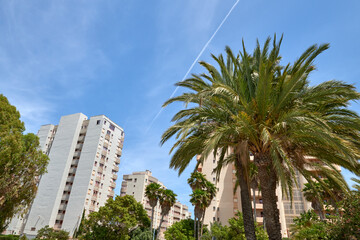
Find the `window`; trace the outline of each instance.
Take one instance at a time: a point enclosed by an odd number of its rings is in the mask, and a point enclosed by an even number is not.
[[[32,226],[31,231],[35,231],[36,229],[37,228],[33,227]]]
[[[213,163],[217,162],[215,161],[217,160],[213,159]]]
[[[213,217],[213,221],[217,220],[215,219],[217,218]]]
[[[115,130],[115,126],[112,124],[110,124],[109,128],[114,131]]]
[[[137,178],[134,178],[134,182],[137,182]],[[115,171],[115,173],[116,173],[116,172]]]
[[[213,211],[217,210],[216,209],[215,205],[214,207],[213,205]]]
[[[216,179],[214,176],[213,179],[214,183]]]

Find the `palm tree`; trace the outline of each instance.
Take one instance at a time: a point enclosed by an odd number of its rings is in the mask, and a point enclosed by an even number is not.
[[[210,206],[212,199],[216,196],[216,192],[217,192],[216,186],[206,179],[206,177],[203,173],[195,171],[194,171],[188,179],[188,183],[192,189],[193,190],[193,194],[189,196],[191,196],[193,200],[193,202],[192,202],[195,207],[197,214],[195,214],[194,229],[194,237],[196,237],[196,219],[201,222],[201,228],[199,236],[201,237],[203,233],[204,217],[206,209]],[[199,203],[198,200],[202,200]]]
[[[214,152],[220,152],[219,167],[233,162],[237,169],[243,207],[245,231],[247,239],[256,239],[249,236],[252,232],[247,224],[254,223],[248,188],[248,164],[249,153],[253,154],[258,173],[262,195],[266,228],[270,239],[281,239],[281,230],[277,205],[276,187],[280,182],[283,192],[290,192],[297,170],[309,181],[313,178],[318,179],[313,170],[321,171],[328,169],[335,170],[334,163],[358,174],[360,169],[357,160],[360,156],[360,118],[356,113],[347,109],[350,102],[359,99],[360,95],[354,86],[335,80],[324,82],[316,86],[309,86],[309,75],[315,68],[313,64],[315,58],[330,46],[327,44],[310,46],[293,64],[281,65],[280,47],[282,38],[277,43],[275,35],[271,50],[269,37],[262,48],[258,42],[253,54],[247,53],[244,43],[242,50],[236,57],[230,48],[226,48],[227,58],[212,56],[219,66],[219,70],[207,63],[201,62],[209,73],[195,76],[176,84],[191,90],[168,100],[164,106],[177,101],[187,104],[192,103],[189,108],[180,111],[171,119],[176,123],[163,134],[161,144],[175,135],[177,139],[172,149],[174,153],[171,159],[170,167],[183,171],[194,156],[200,154],[200,162]],[[324,177],[333,180],[333,176],[328,170]],[[319,161],[309,161],[306,156],[314,156]],[[341,185],[342,183],[334,179],[335,183]],[[250,217],[246,214],[250,207]]]
[[[190,195],[191,197],[190,201],[194,207],[194,222],[194,236],[196,239],[200,239],[199,222],[203,219],[205,211],[207,207],[207,203],[209,202],[209,197],[208,193],[204,190],[200,189],[194,189],[192,194]],[[196,226],[197,223],[197,228]],[[197,238],[195,237],[198,236]]]
[[[150,205],[152,209],[151,218],[151,230],[152,232],[154,220],[153,222],[154,214],[154,209],[156,206],[158,202],[159,196],[160,198],[160,193],[161,185],[157,183],[151,183],[146,187],[145,191],[145,195],[149,200],[149,205]]]
[[[160,196],[159,201],[161,208],[161,218],[157,233],[158,238],[160,236],[161,226],[163,222],[164,218],[169,212],[170,211],[172,206],[176,203],[176,196],[177,196],[173,191],[169,189],[166,189],[161,191],[161,195]]]
[[[304,196],[307,201],[311,202],[311,205],[313,209],[317,212],[320,217],[321,220],[324,220],[324,209],[323,204],[325,193],[320,183],[315,182],[313,183],[305,183],[304,186],[305,186],[302,191]]]

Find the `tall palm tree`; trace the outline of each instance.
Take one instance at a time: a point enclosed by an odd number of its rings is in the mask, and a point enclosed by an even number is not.
[[[160,196],[159,201],[161,208],[161,218],[157,233],[157,237],[159,238],[162,224],[165,216],[168,215],[169,211],[170,211],[172,206],[176,203],[176,196],[177,196],[173,191],[169,189],[166,189],[161,191],[161,195]]]
[[[199,230],[196,233],[196,219],[201,222],[201,227],[200,234],[197,234],[197,235],[201,237],[203,233],[204,217],[206,209],[210,206],[212,200],[216,195],[217,190],[215,185],[206,179],[206,177],[203,173],[195,171],[194,171],[188,179],[188,183],[192,189],[193,190],[193,194],[189,196],[191,196],[193,200],[193,202],[192,202],[196,209],[197,214],[195,214],[194,229],[194,237],[196,237],[196,234]]]
[[[152,209],[151,218],[151,230],[152,232],[154,221],[153,222],[154,215],[154,209],[156,206],[158,202],[160,196],[161,190],[161,185],[157,183],[150,183],[150,184],[146,186],[145,192],[145,196],[149,199],[149,205],[150,205]]]
[[[209,154],[220,151],[219,165],[225,165],[232,162],[238,170],[238,175],[243,206],[245,231],[247,239],[256,239],[249,237],[249,223],[253,222],[251,205],[248,188],[248,163],[249,153],[253,154],[258,173],[263,200],[264,213],[269,239],[281,239],[281,230],[277,205],[276,187],[280,182],[283,192],[290,192],[297,169],[309,182],[312,178],[319,179],[312,170],[336,169],[333,164],[339,165],[355,173],[359,174],[360,140],[360,119],[358,115],[347,108],[350,102],[359,99],[360,95],[354,86],[335,80],[324,82],[315,86],[309,86],[309,74],[316,69],[313,64],[315,58],[330,46],[327,44],[310,46],[293,64],[281,65],[280,47],[282,38],[277,42],[275,36],[271,47],[271,38],[266,40],[262,49],[258,42],[252,55],[247,52],[244,43],[241,51],[236,57],[230,48],[226,48],[227,58],[212,56],[219,66],[219,70],[207,63],[201,62],[207,73],[190,78],[176,84],[191,90],[166,101],[164,106],[177,101],[183,102],[191,107],[180,111],[173,117],[174,125],[164,132],[161,143],[165,142],[174,135],[177,139],[172,149],[174,153],[169,166],[182,172],[194,156],[200,154],[202,162]],[[319,161],[309,161],[305,156],[315,156]],[[331,179],[334,177],[328,171],[324,177]],[[250,207],[250,217],[246,214]]]
[[[207,207],[207,204],[209,200],[209,196],[208,194],[205,190],[199,189],[194,189],[192,194],[190,195],[191,197],[190,201],[194,207],[194,215],[195,220],[194,227],[195,225],[194,232],[194,237],[197,239],[199,239],[201,234],[200,235],[199,224],[202,219],[203,219],[205,211]],[[196,226],[197,224],[197,228]]]

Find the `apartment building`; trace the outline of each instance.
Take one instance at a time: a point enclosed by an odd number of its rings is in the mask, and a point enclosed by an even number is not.
[[[204,223],[208,225],[215,221],[220,222],[224,225],[228,225],[228,219],[233,217],[237,211],[241,211],[241,204],[240,189],[238,188],[236,192],[233,191],[237,180],[235,167],[231,164],[223,168],[218,181],[216,181],[216,175],[213,171],[217,164],[217,159],[211,154],[198,169],[198,171],[204,173],[207,179],[217,186],[218,191],[210,206],[206,210],[204,219]],[[283,237],[289,237],[290,225],[293,224],[293,219],[299,216],[303,212],[311,209],[311,203],[305,200],[302,191],[306,182],[305,178],[298,173],[296,174],[298,185],[299,186],[293,185],[293,199],[292,203],[286,196],[283,196],[280,185],[277,187],[276,192],[278,199],[278,207],[280,215],[281,231]],[[251,191],[251,199],[255,196],[256,221],[260,224],[264,224],[263,212],[263,208],[261,192],[255,189],[255,192]],[[316,158],[311,157],[307,157],[307,161],[316,161]],[[341,168],[337,166],[337,170],[340,172]],[[254,209],[254,204],[252,201],[252,205]]]
[[[145,190],[147,185],[154,182],[160,184],[163,188],[167,188],[157,178],[153,177],[151,171],[148,170],[140,172],[134,172],[131,174],[123,175],[123,180],[122,182],[120,196],[129,195],[134,196],[135,199],[143,205],[148,215],[151,219],[151,213],[152,209],[149,204],[149,200],[145,195]],[[190,218],[191,214],[188,210],[187,206],[180,203],[181,202],[176,202],[174,206],[171,209],[169,213],[165,218],[161,228],[161,232],[163,232],[170,226],[174,223],[184,219]],[[154,210],[154,227],[156,228],[159,226],[161,218],[161,208],[158,203]]]
[[[104,115],[93,116],[89,118],[81,113],[62,116],[58,125],[43,125],[38,132],[41,150],[51,158],[45,175],[41,176],[38,187],[38,191],[29,212],[24,220],[14,219],[6,232],[15,234],[24,233],[30,237],[36,235],[38,230],[47,225],[56,229],[62,229],[68,231],[72,235],[80,223],[83,212],[87,215],[105,205],[107,198],[113,198],[122,150],[124,138],[124,130]]]

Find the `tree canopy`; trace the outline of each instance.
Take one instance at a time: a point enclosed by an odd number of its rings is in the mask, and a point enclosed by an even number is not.
[[[47,225],[39,230],[34,240],[46,239],[47,240],[68,240],[69,238],[69,232],[62,230],[55,230]]]
[[[110,198],[104,206],[99,208],[99,212],[94,212],[88,215],[88,219],[85,220],[83,228],[85,230],[79,239],[93,240],[97,239],[118,240],[125,240],[130,239],[130,233],[137,228],[150,228],[150,220],[142,204],[136,201],[133,196],[126,195],[122,197],[118,196],[114,199]]]
[[[5,96],[0,95],[0,233],[4,230],[7,224],[14,215],[18,213],[24,213],[36,195],[37,187],[37,181],[39,176],[45,173],[48,162],[48,157],[39,150],[39,138],[33,133],[24,134],[25,129],[24,124],[20,119],[20,114],[16,109],[16,107],[11,105]]]

